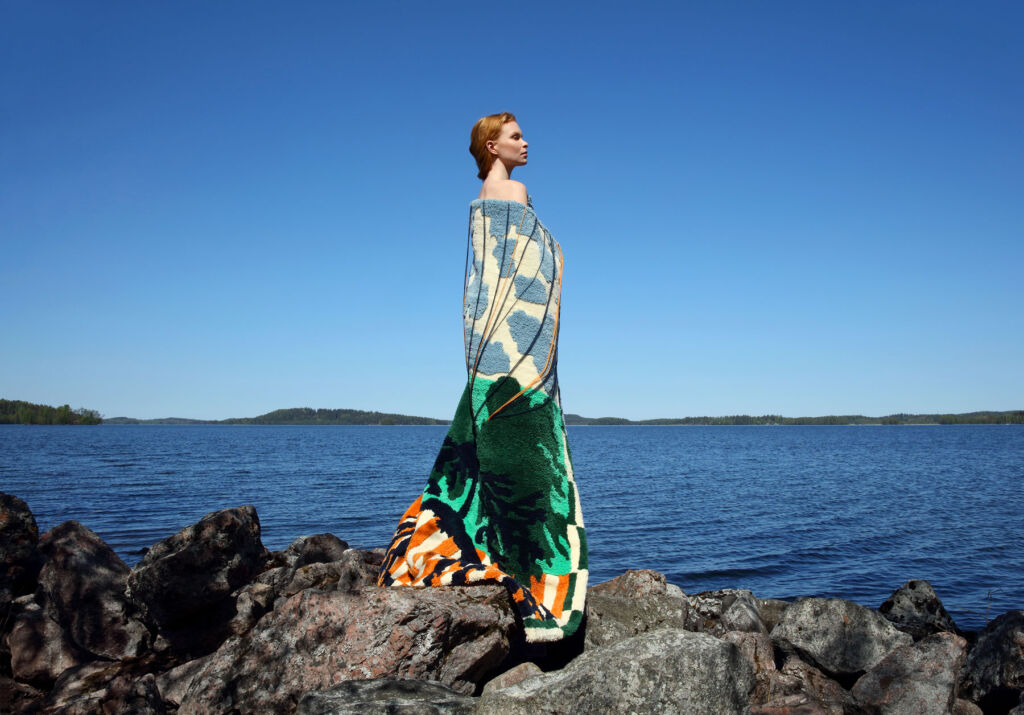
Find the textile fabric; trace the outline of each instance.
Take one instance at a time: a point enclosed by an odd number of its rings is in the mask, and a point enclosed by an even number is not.
[[[520,613],[528,642],[556,641],[575,632],[582,620],[588,573],[586,538],[560,400],[556,370],[563,256],[559,245],[539,220],[528,197],[528,204],[492,198],[471,201],[463,309],[467,384],[423,492],[403,515],[383,561],[379,585],[418,587],[498,582],[507,587]]]

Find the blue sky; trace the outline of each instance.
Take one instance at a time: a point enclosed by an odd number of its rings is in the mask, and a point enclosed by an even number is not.
[[[1024,10],[1019,3],[904,2],[500,3],[41,2],[5,0],[0,10],[0,397],[95,408],[107,416],[225,418],[296,406],[368,409],[450,418],[465,382],[460,311],[469,201],[480,191],[468,145],[471,124],[485,113],[513,111],[530,143],[530,165],[515,170],[565,254],[559,372],[564,410],[591,416],[656,417],[769,413],[793,416],[1024,408],[1024,82]]]

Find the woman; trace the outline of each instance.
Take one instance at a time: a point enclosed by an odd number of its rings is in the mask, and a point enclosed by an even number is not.
[[[424,491],[403,515],[378,576],[381,585],[422,587],[497,582],[509,588],[523,622],[527,642],[555,641],[575,633],[582,619],[587,580],[587,545],[560,402],[556,370],[562,264],[561,248],[537,217],[523,183],[509,179],[513,168],[527,164],[527,144],[513,114],[503,113],[481,118],[472,129],[470,147],[483,182],[479,197],[471,202],[463,309],[467,384]]]

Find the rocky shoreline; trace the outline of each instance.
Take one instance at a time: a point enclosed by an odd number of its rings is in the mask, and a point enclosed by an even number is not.
[[[94,533],[76,521],[64,522],[39,537],[34,517],[23,500],[0,492],[0,712],[29,713],[425,713],[547,713],[576,712],[809,714],[814,713],[1024,713],[1024,610],[1002,614],[978,633],[960,632],[927,581],[909,580],[876,610],[840,599],[803,598],[792,602],[758,598],[749,591],[732,589],[687,595],[655,571],[632,571],[588,589],[586,626],[572,640],[545,647],[524,643],[507,591],[496,586],[385,590],[373,584],[384,551],[354,549],[330,533],[301,537],[279,552],[264,549],[256,510],[248,505],[215,512],[154,545],[131,569]]]

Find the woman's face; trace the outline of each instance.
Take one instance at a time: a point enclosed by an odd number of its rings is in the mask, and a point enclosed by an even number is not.
[[[523,137],[522,132],[517,122],[513,121],[504,124],[498,139],[488,143],[497,153],[497,159],[502,161],[507,166],[518,166],[527,164],[527,150],[528,144]]]

